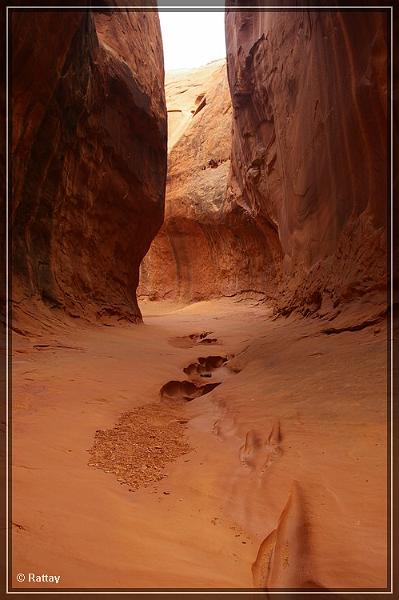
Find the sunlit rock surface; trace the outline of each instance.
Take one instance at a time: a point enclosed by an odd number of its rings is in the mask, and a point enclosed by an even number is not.
[[[239,203],[225,202],[230,166],[232,116],[225,61],[219,60],[197,69],[176,71],[166,75],[166,94],[168,113],[169,162],[166,199],[165,222],[142,265],[139,292],[143,298],[191,301],[222,296],[232,296],[243,292],[264,295],[267,280],[272,278],[274,269],[273,254],[278,251],[272,236],[264,233],[270,226],[261,219],[255,219]]]

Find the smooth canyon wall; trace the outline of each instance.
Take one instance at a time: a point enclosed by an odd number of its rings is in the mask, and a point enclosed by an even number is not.
[[[346,303],[354,301],[369,314],[383,312],[386,301],[387,145],[387,20],[384,11],[317,11],[239,12],[231,8],[226,15],[227,66],[233,107],[233,134],[231,159],[230,194],[256,219],[263,217],[277,231],[282,255],[280,280],[276,297],[277,308],[284,314],[296,309],[302,312],[335,315]]]
[[[141,268],[140,296],[155,299],[167,298],[188,301],[241,294],[259,294],[272,303],[279,314],[289,314],[295,310],[307,315],[316,314],[333,318],[350,305],[367,318],[380,317],[386,307],[387,154],[387,23],[384,11],[236,11],[232,7],[225,13],[228,87],[223,60],[189,72],[169,73],[166,86],[169,124],[169,165],[165,222]]]
[[[16,316],[25,303],[35,299],[76,316],[98,319],[113,317],[137,321],[141,318],[136,299],[136,291],[140,263],[163,220],[166,173],[166,110],[164,92],[163,54],[158,14],[151,12],[103,9],[98,11],[14,11],[11,16],[12,66],[12,223],[13,299]]]

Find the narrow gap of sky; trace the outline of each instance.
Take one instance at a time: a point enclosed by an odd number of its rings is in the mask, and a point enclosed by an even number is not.
[[[226,56],[225,42],[224,11],[212,12],[166,12],[159,10],[164,52],[165,71],[198,67]]]

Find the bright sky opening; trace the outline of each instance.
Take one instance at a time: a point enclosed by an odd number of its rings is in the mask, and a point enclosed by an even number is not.
[[[226,56],[224,20],[225,12],[164,12],[160,9],[159,13],[162,33],[164,53],[165,71],[198,67]]]

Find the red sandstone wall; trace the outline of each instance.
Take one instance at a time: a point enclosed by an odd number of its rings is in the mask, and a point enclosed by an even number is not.
[[[367,311],[378,311],[385,305],[387,176],[386,160],[387,106],[387,26],[385,13],[370,11],[316,11],[240,12],[229,9],[226,16],[227,65],[234,112],[230,186],[231,202],[242,205],[256,219],[263,217],[277,232],[283,255],[281,284],[276,300],[279,309],[286,313],[296,309],[306,313],[333,314],[349,301],[368,304]]]
[[[51,306],[64,308],[72,314],[100,317],[116,315],[135,321],[141,318],[135,295],[140,262],[162,222],[166,173],[166,113],[163,84],[163,55],[158,16],[156,12],[107,10],[93,12],[53,11],[46,12],[14,11],[12,15],[12,218],[13,298],[16,309],[32,298],[40,298]]]
[[[232,113],[225,61],[221,60],[191,71],[171,73],[167,76],[166,87],[169,127],[169,161],[166,197],[165,223],[153,243],[141,267],[139,294],[142,298],[179,300],[186,302],[244,293],[263,297],[268,282],[275,277],[275,254],[279,249],[268,224],[254,218],[240,205],[226,202],[226,191],[230,167]]]
[[[232,7],[226,15],[227,68],[232,107],[231,116],[223,69],[204,80],[199,69],[179,74],[179,81],[167,83],[170,152],[165,223],[142,264],[140,293],[143,297],[176,299],[188,301],[231,295],[250,290],[263,293],[282,314],[297,311],[333,317],[350,303],[369,316],[381,314],[386,305],[387,133],[387,25],[384,11],[235,11]],[[194,92],[207,100],[198,113]]]

